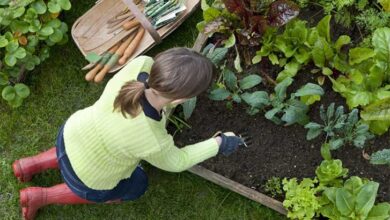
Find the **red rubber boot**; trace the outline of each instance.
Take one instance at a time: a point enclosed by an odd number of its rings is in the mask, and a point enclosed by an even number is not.
[[[16,160],[13,164],[13,168],[14,174],[21,182],[25,182],[30,181],[33,175],[41,172],[45,170],[50,169],[58,168],[58,164],[56,152],[56,147],[54,147],[50,149],[37,155],[30,157],[23,158],[19,160]]]
[[[56,185],[52,187],[47,188],[39,187],[30,187],[20,190],[20,204],[22,208],[22,215],[24,220],[33,220],[35,217],[38,209],[50,204],[88,204],[93,202],[88,201],[79,197],[71,191],[67,185],[64,183],[62,184]]]

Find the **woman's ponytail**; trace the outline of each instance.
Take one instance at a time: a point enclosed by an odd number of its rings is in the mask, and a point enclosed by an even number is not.
[[[141,111],[140,100],[146,88],[145,84],[142,82],[134,80],[127,82],[121,89],[114,102],[114,110],[120,110],[124,117],[126,118],[126,114],[130,114],[132,117],[136,117]]]

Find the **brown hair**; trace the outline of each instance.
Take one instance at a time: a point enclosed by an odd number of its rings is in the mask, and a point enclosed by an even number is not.
[[[152,66],[148,80],[148,86],[157,91],[164,97],[172,100],[184,98],[191,98],[198,95],[207,89],[210,85],[215,71],[215,67],[211,61],[202,55],[188,48],[173,48],[160,53],[154,58],[154,62]],[[121,89],[114,102],[114,109],[120,111],[126,118],[126,112],[133,117],[135,117],[140,113],[141,109],[139,102],[141,97],[144,93],[146,87],[143,82],[133,80],[126,83]]]

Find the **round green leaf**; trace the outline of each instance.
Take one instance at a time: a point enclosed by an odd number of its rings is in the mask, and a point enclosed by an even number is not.
[[[16,57],[11,54],[6,54],[4,59],[6,64],[11,67],[15,65],[17,61]]]
[[[55,29],[53,34],[49,36],[49,39],[54,42],[57,43],[61,41],[63,37],[63,33],[58,29]]]
[[[25,57],[26,55],[26,50],[24,48],[20,47],[14,52],[14,55],[16,58],[21,59]]]
[[[61,25],[61,21],[58,19],[54,19],[50,21],[46,24],[49,26],[55,29],[55,28],[59,28]]]
[[[21,97],[17,96],[16,95],[15,99],[14,99],[10,101],[7,102],[9,103],[11,107],[16,108],[20,107],[22,105],[23,101],[23,99]]]
[[[321,95],[321,97],[324,93],[324,91],[321,86],[320,86],[316,84],[311,83],[307,83],[296,92],[295,95],[299,97],[303,96],[316,95]]]
[[[19,83],[15,85],[14,88],[17,95],[24,99],[25,98],[27,98],[30,94],[30,90],[25,84]]]
[[[63,10],[70,10],[71,8],[71,4],[69,0],[58,0],[59,5],[60,5]]]
[[[31,5],[31,7],[35,9],[38,14],[43,14],[47,11],[47,7],[43,0],[38,0],[34,2]]]
[[[61,11],[61,6],[52,0],[47,4],[48,6],[49,12],[53,13],[57,13]]]
[[[3,99],[7,101],[11,101],[15,99],[16,97],[16,92],[14,88],[15,87],[10,86],[6,86],[2,91],[2,95]]]
[[[8,75],[2,72],[0,72],[0,85],[7,85],[9,81],[8,76]]]
[[[13,10],[13,18],[17,18],[22,16],[24,14],[25,10],[25,8],[23,7],[19,7]]]
[[[16,51],[19,46],[19,45],[16,41],[12,41],[11,43],[10,41],[6,47],[6,51],[10,53],[12,53]]]
[[[62,22],[60,28],[60,30],[63,32],[61,33],[66,33],[68,30],[68,25],[64,22]]]
[[[49,36],[54,33],[54,29],[53,28],[49,26],[46,26],[40,30],[39,33],[40,35],[45,36]]]
[[[38,37],[34,35],[30,35],[27,37],[28,41],[28,47],[34,47],[38,45],[39,41]]]
[[[260,108],[264,106],[269,104],[269,98],[267,93],[263,91],[257,91],[253,93],[245,93],[241,95],[241,98],[248,104],[252,107],[256,108]]]
[[[1,36],[0,34],[0,48],[5,47],[8,45],[8,40],[4,37],[6,36]]]
[[[260,76],[256,75],[253,74],[246,77],[239,81],[240,88],[243,89],[249,89],[261,83],[262,79]]]

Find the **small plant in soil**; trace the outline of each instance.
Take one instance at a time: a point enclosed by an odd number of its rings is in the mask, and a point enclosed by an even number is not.
[[[281,82],[277,84],[274,90],[276,92],[270,96],[270,101],[272,109],[271,109],[265,113],[265,117],[270,120],[277,124],[281,124],[290,125],[297,123],[304,125],[308,122],[309,119],[307,115],[309,108],[302,100],[308,101],[313,97],[317,97],[323,95],[324,93],[323,89],[319,86],[315,84],[309,83],[304,86],[300,89],[290,95],[290,98],[286,100],[287,96],[287,88],[292,84],[293,80],[292,78],[286,78]]]
[[[325,160],[321,162],[320,166],[317,167],[316,171],[316,175],[320,183],[321,184],[325,186],[341,186],[344,178],[346,177],[348,173],[348,169],[347,168],[343,168],[341,160]]]
[[[264,186],[263,187],[265,191],[269,193],[272,197],[276,197],[282,195],[283,191],[282,186],[282,182],[281,178],[277,177],[273,177],[269,179],[268,179]]]
[[[380,165],[389,165],[390,167],[390,149],[386,149],[379,151],[372,154],[370,158],[370,162],[371,164]]]
[[[346,144],[352,144],[359,148],[363,148],[367,140],[368,140],[374,137],[369,131],[368,125],[363,123],[359,120],[358,113],[358,109],[353,109],[350,113],[346,114],[344,112],[344,107],[340,106],[335,109],[335,104],[333,103],[327,107],[327,111],[322,104],[320,110],[320,117],[323,123],[321,124],[315,122],[311,122],[305,125],[308,130],[307,136],[307,140],[311,140],[316,138],[322,134],[326,135],[325,139],[325,143],[329,143],[330,150],[335,150],[341,147]]]

